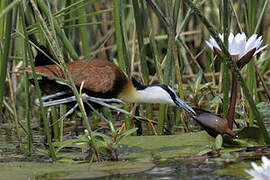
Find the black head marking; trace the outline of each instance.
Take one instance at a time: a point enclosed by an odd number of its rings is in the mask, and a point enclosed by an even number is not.
[[[167,85],[163,84],[153,84],[150,86],[156,86],[160,87],[166,91],[170,96],[173,101],[176,102],[176,98],[177,96],[175,92],[172,88]]]
[[[177,106],[178,106],[185,109],[190,115],[195,116],[196,114],[196,112],[187,104],[179,98],[174,90],[169,86],[163,84],[161,85],[157,85],[161,87],[168,92],[171,98]]]
[[[132,81],[132,82],[134,86],[137,90],[143,90],[147,88],[148,87],[158,86],[159,87],[163,89],[168,93],[169,93],[170,96],[175,103],[176,99],[177,96],[173,89],[168,86],[169,85],[161,84],[154,84],[147,86],[142,85],[140,82],[139,83],[135,77],[131,77]]]
[[[176,93],[170,86],[163,84],[153,84],[148,86],[144,86],[138,82],[135,78],[132,78],[132,82],[136,89],[139,90],[143,90],[147,88],[148,87],[159,87],[166,91],[170,96],[170,97],[174,103],[176,105],[181,108],[184,108],[190,115],[195,116],[196,114],[196,113],[190,106],[180,99]]]
[[[144,90],[147,86],[142,85],[139,81],[138,82],[136,78],[132,76],[131,79],[134,86],[137,90]]]

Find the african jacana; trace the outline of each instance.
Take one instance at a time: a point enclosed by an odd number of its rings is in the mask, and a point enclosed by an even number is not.
[[[155,84],[147,86],[142,85],[134,78],[129,78],[120,68],[109,61],[105,60],[98,59],[94,59],[88,64],[87,64],[89,60],[79,60],[66,64],[67,69],[76,86],[80,87],[81,83],[84,81],[83,91],[89,96],[103,98],[117,98],[130,103],[149,103],[170,104],[175,105],[186,110],[190,115],[195,115],[196,113],[191,107],[180,99],[175,92],[170,86],[163,84]],[[36,64],[41,66],[35,67],[35,71],[49,76],[66,79],[64,73],[58,66],[54,64],[50,64],[50,60],[46,59],[46,57],[38,52],[38,54],[36,57]],[[60,91],[68,91],[67,86],[58,83],[52,79],[43,77],[41,81],[40,80],[41,89],[51,93],[54,93]],[[42,58],[42,61],[45,61],[45,64],[41,62],[38,58]],[[27,71],[31,71],[31,68],[26,68]],[[84,68],[84,69],[81,73],[80,71]]]

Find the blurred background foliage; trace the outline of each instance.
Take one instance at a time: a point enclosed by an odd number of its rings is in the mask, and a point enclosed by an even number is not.
[[[2,109],[0,123],[2,134],[16,134],[20,144],[22,150],[26,141],[30,152],[33,138],[42,132],[46,122],[49,122],[47,131],[52,137],[53,141],[62,141],[69,135],[77,136],[83,133],[85,128],[82,123],[83,113],[78,111],[67,118],[57,121],[68,109],[64,106],[48,108],[42,113],[40,107],[35,106],[33,101],[39,94],[38,90],[28,84],[28,76],[22,69],[26,66],[33,65],[33,59],[37,53],[35,48],[44,45],[48,48],[53,56],[61,61],[70,62],[79,59],[90,59],[97,58],[110,60],[116,64],[130,76],[134,76],[144,84],[159,83],[165,83],[173,87],[182,99],[192,106],[201,108],[224,115],[229,105],[228,101],[231,78],[224,68],[224,64],[212,52],[204,43],[210,36],[208,31],[197,16],[181,1],[174,0],[164,1],[148,0],[144,1],[132,0],[113,1],[101,0],[30,0],[0,0],[0,51],[1,55],[0,102]],[[247,36],[256,33],[263,36],[264,44],[270,44],[270,5],[265,1],[255,1],[251,0],[237,1],[230,0],[228,10],[228,32],[237,33],[241,31],[245,32]],[[182,110],[166,105],[129,104],[124,107],[128,111],[154,121],[153,122],[158,134],[165,134],[182,133],[199,129],[191,119]],[[270,51],[268,47],[264,52],[253,58],[250,67],[245,67],[241,72],[256,103],[265,114],[269,114],[270,56]],[[224,17],[225,11],[220,1],[193,0],[208,20],[212,23],[219,32],[223,33]],[[139,121],[124,115],[120,116],[119,120],[115,120],[116,112],[104,108],[102,111],[106,118],[113,122],[114,126],[121,127],[123,122],[126,129],[138,127],[137,135],[146,135],[155,133],[147,120]],[[251,122],[247,120],[253,117],[241,89],[239,87],[235,118],[242,127]],[[99,119],[97,115],[90,113],[90,128],[106,134],[110,129],[106,123]],[[257,68],[259,73],[251,69]],[[268,115],[263,119],[270,119]]]

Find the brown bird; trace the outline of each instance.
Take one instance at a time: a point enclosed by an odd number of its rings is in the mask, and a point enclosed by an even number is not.
[[[170,86],[163,84],[155,84],[147,86],[142,85],[134,78],[129,78],[120,68],[109,61],[98,59],[94,59],[88,64],[87,64],[89,60],[79,60],[66,64],[67,69],[76,86],[79,88],[84,80],[83,92],[89,96],[101,98],[117,98],[130,103],[148,103],[171,104],[185,109],[187,112],[193,116],[197,113],[187,104],[179,98],[175,92]],[[36,57],[36,64],[35,71],[49,76],[66,79],[65,75],[61,69],[50,61],[49,58],[39,53]],[[41,89],[47,93],[51,94],[62,91],[71,92],[67,86],[60,83],[51,78],[46,77],[42,77],[42,80],[38,81],[40,82]],[[26,68],[26,71],[31,71],[31,68]],[[50,56],[48,52],[45,53]]]
[[[228,124],[228,120],[217,114],[207,111],[201,109],[193,108],[196,113],[196,115],[192,117],[205,129],[207,133],[213,137],[215,137],[219,134],[227,134],[231,136],[235,136],[236,134],[229,128]]]

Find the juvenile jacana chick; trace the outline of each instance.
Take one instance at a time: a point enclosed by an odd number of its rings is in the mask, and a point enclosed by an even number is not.
[[[170,104],[175,105],[186,110],[190,115],[195,115],[196,113],[191,107],[179,98],[175,92],[170,86],[163,84],[155,84],[147,86],[142,85],[134,78],[129,78],[120,68],[109,61],[105,60],[98,59],[94,59],[89,64],[89,60],[78,60],[71,63],[66,64],[67,69],[76,86],[79,88],[84,80],[83,91],[89,96],[103,98],[117,98],[130,103],[149,103]],[[35,71],[49,76],[66,79],[66,78],[62,70],[55,64],[47,65],[39,66],[35,67]],[[49,91],[70,91],[68,87],[62,84],[57,83],[55,80],[46,77],[41,80],[42,90]],[[27,71],[31,71],[31,68],[26,68]],[[38,54],[37,57],[45,57]],[[40,61],[37,58],[36,61]]]
[[[193,108],[196,113],[198,113],[192,118],[194,119],[205,129],[207,133],[213,137],[215,137],[219,134],[227,134],[231,136],[235,136],[236,135],[229,127],[227,119],[226,119],[219,115],[211,112],[207,111],[201,109]]]

